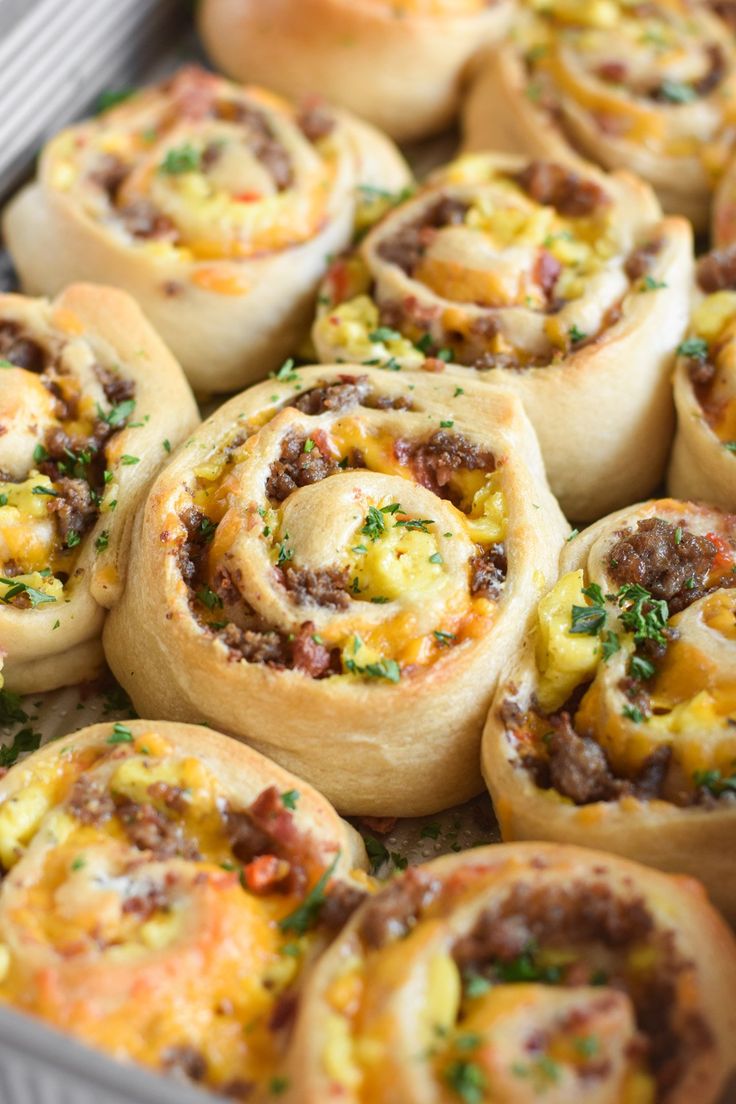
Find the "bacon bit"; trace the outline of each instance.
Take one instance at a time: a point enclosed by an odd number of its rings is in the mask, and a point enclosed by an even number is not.
[[[360,818],[363,825],[370,830],[382,835],[389,833],[395,826],[397,821],[397,817],[377,817],[365,816]]]
[[[260,201],[263,198],[261,193],[254,191],[247,191],[233,196],[234,201],[247,203]]]
[[[724,567],[731,564],[734,558],[734,552],[728,542],[713,532],[707,532],[706,537],[711,543],[715,545],[717,552],[713,562],[713,567]]]
[[[255,893],[267,892],[275,885],[282,881],[290,873],[290,864],[271,854],[265,854],[258,857],[244,867],[244,878],[249,889]]]
[[[89,950],[87,943],[81,939],[67,944],[62,945],[58,947],[56,953],[63,958],[72,958],[85,953]]]
[[[320,678],[330,669],[331,661],[331,655],[329,649],[315,640],[315,623],[307,620],[300,628],[294,641],[293,650],[293,660],[295,669],[301,670],[313,678]]]
[[[538,741],[533,731],[526,727],[512,728],[514,738],[519,744],[532,745],[536,745]]]
[[[173,102],[172,109],[185,119],[198,120],[206,118],[212,110],[217,95],[218,80],[214,75],[195,65],[190,65],[180,71],[171,79],[166,88]]]
[[[610,114],[606,114],[602,113],[594,113],[594,118],[598,126],[602,133],[614,136],[619,136],[627,132],[630,126],[629,120],[622,117]]]
[[[545,295],[549,299],[554,289],[555,284],[562,270],[562,264],[550,253],[544,249],[540,249],[535,262],[533,272],[533,278]]]
[[[625,62],[612,60],[600,64],[596,70],[596,74],[605,81],[617,83],[622,83],[626,78],[628,70]]]
[[[331,289],[331,297],[335,305],[342,303],[348,296],[349,275],[348,271],[348,267],[344,259],[334,263],[330,269],[327,276],[327,281]],[[340,321],[337,319],[330,319],[334,322]]]
[[[268,1022],[269,1029],[274,1032],[279,1031],[290,1025],[293,1021],[296,1014],[298,1003],[298,994],[292,989],[288,989],[283,992],[277,1000]]]
[[[319,451],[324,456],[339,458],[340,452],[332,438],[322,429],[318,429],[311,432],[311,437]]]

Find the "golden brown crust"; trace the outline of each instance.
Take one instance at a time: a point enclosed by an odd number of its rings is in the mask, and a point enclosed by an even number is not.
[[[668,490],[675,497],[705,502],[727,510],[736,510],[736,289],[736,248],[731,230],[723,223],[714,233],[716,248],[698,260],[690,325],[686,339],[679,345],[674,377],[674,393],[677,416],[677,429],[668,471]]]
[[[354,868],[367,869],[365,850],[359,834],[337,814],[328,801],[311,786],[245,744],[229,738],[207,726],[160,720],[150,721],[135,719],[121,723],[136,738],[153,732],[158,734],[178,752],[198,759],[214,774],[224,795],[239,806],[247,807],[271,784],[285,792],[298,788],[299,797],[292,814],[297,825],[310,833],[321,843],[339,846],[340,856],[335,873],[347,875]],[[112,723],[94,724],[44,745],[0,780],[0,802],[6,801],[22,788],[35,771],[53,763],[60,755],[102,745],[110,738]]]
[[[676,434],[668,472],[667,488],[674,497],[709,503],[727,510],[736,510],[736,452],[728,450],[707,422],[688,371],[687,357],[679,357],[675,371],[674,392],[678,421]]]
[[[710,227],[713,247],[718,248],[728,247],[736,241],[736,161],[732,158],[727,166],[714,194]]]
[[[172,461],[137,518],[130,583],[106,631],[107,661],[140,710],[180,719],[205,719],[262,749],[313,782],[344,812],[406,815],[444,808],[477,792],[478,739],[499,665],[524,630],[530,608],[550,574],[566,527],[546,486],[534,437],[514,397],[470,383],[460,395],[453,381],[347,365],[305,368],[253,388],[218,410]],[[434,448],[465,449],[473,471],[456,462],[457,480],[469,479],[497,520],[483,513],[473,522],[429,481],[422,486],[408,456],[417,447],[418,464],[429,440]],[[197,560],[195,520],[194,572],[184,522],[192,500],[209,509],[201,488],[210,485],[220,508],[213,518],[217,529],[202,559]],[[364,388],[363,398],[310,415],[287,405],[299,393],[319,395],[322,388]],[[296,463],[325,465],[312,483],[271,487],[294,440]],[[490,556],[478,593],[468,590],[487,549]],[[222,452],[239,431],[220,493]],[[361,527],[385,505],[383,532]],[[489,477],[482,465],[494,463],[497,471]],[[336,464],[344,453],[347,471]]]
[[[649,187],[626,172],[605,175],[590,166],[573,170],[558,162],[534,162],[508,154],[481,154],[460,159],[434,173],[430,185],[386,215],[348,259],[338,258],[324,282],[312,338],[322,361],[378,359],[407,368],[442,368],[437,356],[456,362],[446,370],[503,386],[519,395],[537,432],[552,488],[567,516],[587,521],[655,490],[663,475],[674,429],[670,373],[675,350],[687,323],[692,275],[691,229],[683,219],[663,217]],[[388,325],[388,340],[375,341],[375,334]]]
[[[293,1090],[286,1100],[316,1104],[327,1099],[421,1102],[431,1098],[452,1099],[472,1089],[477,1100],[489,1098],[490,1085],[508,1101],[528,1102],[542,1095],[556,1101],[589,1100],[593,1085],[599,1100],[646,1099],[682,1104],[696,1094],[703,1104],[715,1104],[734,1070],[732,1041],[736,1025],[732,994],[736,976],[736,947],[733,936],[694,881],[667,876],[608,854],[567,846],[531,843],[489,847],[439,859],[402,876],[359,910],[311,974],[300,1009],[290,1060]]]
[[[4,1005],[36,1016],[117,1058],[169,1073],[236,1100],[267,1100],[288,1042],[291,1014],[306,970],[367,891],[366,854],[358,833],[339,818],[321,795],[242,744],[202,727],[137,720],[95,725],[44,747],[0,779],[0,991]]]
[[[564,547],[560,565],[560,582],[546,601],[546,613],[506,669],[489,714],[483,738],[483,769],[505,840],[542,838],[563,843],[580,843],[701,879],[714,901],[729,918],[736,914],[731,868],[736,809],[728,793],[732,737],[721,702],[733,693],[733,633],[729,622],[736,599],[730,568],[736,549],[735,517],[707,506],[665,499],[626,508],[587,528]],[[597,605],[594,595],[579,592],[581,584],[601,585],[605,611],[590,636],[569,633],[574,603]],[[646,629],[638,646],[633,636],[634,617],[620,621],[622,611],[636,607],[637,591],[626,597],[624,579],[644,582],[644,611],[654,610],[654,628]],[[662,609],[654,602],[675,585],[679,587]],[[657,645],[657,624],[668,629]],[[591,653],[579,660],[587,641]]]
[[[173,448],[199,421],[196,406],[179,366],[128,295],[114,288],[80,284],[70,286],[52,303],[10,295],[0,296],[0,319],[47,356],[63,383],[70,381],[87,425],[100,427],[98,406],[109,415],[117,402],[104,391],[102,381],[109,377],[133,395],[133,407],[119,421],[103,448],[108,474],[98,490],[102,498],[91,525],[76,536],[79,547],[72,576],[64,585],[64,593],[33,608],[18,608],[16,604],[0,605],[0,650],[3,655],[6,688],[26,694],[95,678],[103,663],[100,636],[106,610],[117,600],[124,586],[130,529],[137,504],[168,455],[164,443]],[[34,370],[7,367],[0,377],[5,431],[0,448],[11,451],[2,457],[0,468],[12,467],[12,480],[25,481],[46,453],[47,433],[60,424],[53,411],[52,390],[47,392]],[[66,476],[84,475],[85,463],[81,472],[66,462]],[[27,393],[31,404],[26,416],[22,404]],[[16,574],[24,572],[22,559],[14,564]],[[12,574],[10,561],[0,569]],[[17,524],[12,515],[6,524]],[[49,483],[48,500],[54,496]]]
[[[693,6],[682,0],[661,0],[647,8],[647,32],[641,33],[641,15],[626,4],[570,6],[556,0],[542,9],[521,9],[512,38],[477,67],[478,76],[464,107],[464,129],[467,150],[497,149],[563,159],[579,166],[588,159],[609,169],[627,168],[653,185],[667,213],[686,215],[700,232],[708,227],[713,187],[729,156],[729,122],[736,91],[736,55],[730,31],[702,5]],[[493,103],[504,103],[504,111],[491,110]]]
[[[195,389],[203,393],[231,391],[278,367],[305,336],[317,283],[325,271],[327,256],[345,248],[352,239],[363,186],[399,191],[410,179],[408,167],[391,142],[367,124],[320,104],[309,114],[259,88],[245,88],[190,66],[159,85],[144,89],[118,106],[55,136],[42,152],[38,177],[11,202],[4,216],[4,233],[25,290],[52,295],[75,279],[113,281],[133,295],[179,359]]]
[[[457,110],[461,80],[467,64],[480,47],[497,41],[508,27],[512,8],[511,0],[470,0],[465,4],[431,4],[411,2],[398,4],[383,0],[272,0],[265,6],[258,0],[208,0],[200,6],[199,25],[206,49],[218,66],[237,79],[262,82],[287,95],[298,97],[318,93],[360,115],[400,141],[413,140],[445,128]]]

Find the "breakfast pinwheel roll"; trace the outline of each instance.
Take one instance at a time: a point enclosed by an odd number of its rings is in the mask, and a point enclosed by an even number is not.
[[[695,881],[672,877],[597,851],[536,843],[487,847],[439,859],[408,871],[359,908],[310,976],[300,1007],[290,1058],[292,1074],[284,1104],[457,1104],[689,1104],[715,1104],[734,1067],[736,948],[733,936]]]
[[[242,744],[207,729],[161,722],[134,721],[95,725],[47,746],[13,768],[0,783],[0,1003],[36,1016],[119,1059],[130,1060],[197,1083],[235,1101],[265,1101],[285,1088],[282,1060],[305,967],[365,895],[365,853],[359,837],[315,791]]]
[[[515,0],[267,0],[204,0],[200,7],[199,25],[206,49],[218,66],[237,79],[261,82],[285,94],[303,96],[318,92],[337,104],[345,106],[401,141],[420,138],[448,126],[457,109],[465,67],[480,48],[498,41],[508,28]]]
[[[103,662],[100,635],[106,609],[119,597],[125,577],[130,524],[141,495],[170,450],[199,420],[193,397],[178,365],[128,296],[113,289],[76,284],[53,302],[0,294],[0,665],[7,689],[31,694],[96,677]]]
[[[600,521],[569,541],[562,555],[560,580],[538,605],[536,630],[507,670],[490,713],[483,741],[483,767],[505,839],[544,839],[587,844],[701,878],[715,901],[731,918],[736,917],[736,885],[732,876],[736,827],[736,516],[705,506],[665,498],[631,507]]]
[[[674,384],[678,421],[668,480],[671,493],[678,497],[704,501],[736,512],[736,242],[723,249],[715,250],[701,259],[697,267],[698,302],[693,311],[688,337],[679,345]]]
[[[160,475],[137,519],[127,587],[106,628],[106,659],[140,713],[209,723],[248,741],[314,784],[343,812],[407,816],[439,810],[479,792],[479,741],[501,664],[524,634],[537,599],[555,570],[566,527],[546,484],[534,435],[515,397],[474,383],[346,365],[294,369],[288,361],[274,378],[233,399],[203,424]]]
[[[687,323],[692,272],[691,230],[683,219],[664,218],[650,189],[626,173],[605,175],[592,168],[576,171],[555,162],[531,161],[511,155],[469,155],[438,171],[430,185],[386,215],[353,253],[335,260],[323,285],[312,338],[321,361],[349,360],[388,367],[444,369],[446,361],[463,366],[518,393],[538,434],[551,486],[566,513],[576,519],[591,519],[653,491],[663,475],[672,435],[671,365]]]
[[[659,0],[643,5],[623,0],[526,0],[509,42],[488,56],[466,105],[465,130],[468,149],[503,149],[535,156],[595,162],[607,168],[628,168],[653,185],[666,211],[686,215],[700,231],[707,229],[712,190],[732,145],[736,110],[736,48],[731,31],[704,5],[684,0]]]
[[[326,269],[328,256],[348,246],[360,221],[379,212],[387,196],[408,184],[408,170],[394,145],[366,124],[314,101],[299,109],[260,89],[240,87],[197,68],[186,68],[162,84],[144,90],[97,117],[67,129],[51,140],[41,155],[38,178],[11,203],[4,219],[5,238],[27,292],[54,294],[75,278],[113,282],[133,294],[182,364],[195,389],[203,393],[233,390],[277,367],[307,333],[317,283]]]

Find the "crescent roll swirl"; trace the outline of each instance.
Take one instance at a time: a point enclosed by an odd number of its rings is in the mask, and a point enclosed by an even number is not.
[[[195,389],[204,392],[232,390],[277,367],[305,336],[318,282],[327,267],[327,257],[349,245],[357,222],[378,212],[374,189],[399,190],[410,180],[407,167],[393,144],[366,124],[314,102],[301,111],[260,88],[243,88],[193,66],[129,98],[122,104],[60,133],[42,151],[38,178],[10,204],[3,223],[6,240],[26,290],[52,295],[76,278],[112,281],[132,293],[182,364]]]
[[[116,1057],[186,1077],[237,1101],[267,1100],[275,1089],[302,970],[365,894],[360,880],[366,860],[361,839],[315,791],[243,745],[204,728],[146,721],[95,725],[45,747],[11,770],[0,783],[0,1003],[37,1016]]]
[[[467,155],[438,172],[429,186],[385,216],[353,254],[335,260],[323,286],[312,337],[321,361],[348,360],[391,367],[443,369],[442,360],[464,365],[519,394],[538,435],[552,488],[566,513],[576,519],[590,519],[654,490],[663,473],[672,433],[671,361],[687,322],[692,274],[691,230],[684,219],[663,218],[650,188],[623,172],[606,176],[589,167],[579,172],[552,162],[535,162],[509,155]],[[596,426],[593,440],[585,426]],[[605,433],[599,419],[605,409]]]
[[[673,495],[707,502],[725,509],[736,510],[736,242],[724,248],[715,250],[699,260],[697,272],[698,293],[687,338],[679,345],[674,384],[678,423],[667,484]]]
[[[736,917],[736,889],[732,875],[736,807],[736,516],[708,507],[664,498],[629,508],[600,521],[570,541],[561,558],[561,578],[539,605],[536,632],[524,645],[499,688],[484,734],[483,766],[505,839],[541,838],[583,843],[701,878],[716,903],[731,917]]]
[[[285,1103],[404,1104],[614,1104],[714,1104],[734,1067],[736,948],[733,936],[694,881],[669,876],[596,851],[535,843],[492,846],[442,858],[406,872],[359,909],[311,974],[301,1003],[290,1058],[292,1090]]]
[[[359,114],[395,138],[406,142],[446,128],[458,108],[462,72],[473,55],[483,46],[497,42],[508,28],[514,0],[267,0],[204,0],[200,7],[199,25],[206,49],[218,67],[237,79],[261,82],[291,97],[316,93]]]
[[[736,121],[736,47],[730,30],[702,4],[681,0],[657,0],[644,6],[624,0],[526,0],[509,42],[488,57],[466,104],[465,130],[468,149],[503,149],[535,156],[593,161],[607,168],[628,168],[653,185],[666,211],[686,215],[699,231],[708,228],[711,193],[732,146]]]
[[[141,495],[170,450],[199,420],[194,401],[180,368],[129,297],[114,289],[76,284],[52,302],[0,294],[0,663],[8,689],[31,694],[95,677],[103,661],[100,637],[106,609],[121,595],[125,574],[130,523]]]
[[[343,812],[411,816],[444,808],[479,792],[479,738],[503,658],[519,643],[545,580],[553,576],[565,526],[547,486],[534,434],[514,396],[475,384],[346,365],[293,370],[288,362],[275,378],[244,392],[216,412],[178,453],[155,484],[137,520],[128,586],[108,626],[105,643],[108,662],[141,713],[206,721],[252,743],[318,786]]]

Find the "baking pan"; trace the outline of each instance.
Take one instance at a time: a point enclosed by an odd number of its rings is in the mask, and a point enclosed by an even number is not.
[[[156,79],[184,60],[200,59],[190,20],[192,5],[185,0],[0,0],[0,204],[30,172],[40,145],[57,130],[94,109],[101,93]],[[201,1104],[221,1098],[170,1077],[164,1077],[127,1062],[121,1063],[49,1027],[40,1020],[0,1007],[0,1104]],[[411,863],[423,862],[440,854],[501,840],[489,798],[485,796],[434,817],[401,821],[376,843],[380,851]],[[102,693],[89,693],[87,688],[69,687],[51,693],[32,695],[23,702],[33,728],[42,733],[44,742],[98,721],[123,719],[131,715]],[[452,156],[458,136],[450,134],[404,149],[419,178]],[[0,247],[0,290],[14,290],[16,281],[8,255]],[[736,1081],[726,1088],[719,1104],[736,1104]],[[388,875],[392,860],[386,859],[376,872]]]
[[[118,1063],[29,1017],[0,1008],[0,1104],[200,1104],[216,1098],[174,1080],[158,1076],[136,1066]]]
[[[119,89],[139,77],[182,32],[188,10],[181,0],[0,0],[0,197],[6,194],[27,172],[42,141],[89,108],[104,89]]]

